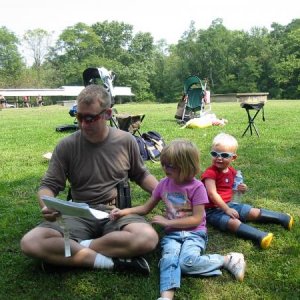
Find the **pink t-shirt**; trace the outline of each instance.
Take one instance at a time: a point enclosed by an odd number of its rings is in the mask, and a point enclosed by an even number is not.
[[[206,190],[202,182],[194,178],[194,179],[187,183],[181,184],[176,184],[173,180],[166,177],[160,181],[158,185],[152,194],[153,199],[156,201],[162,200],[165,204],[166,210],[165,217],[169,219],[174,219],[186,217],[192,215],[193,206],[198,205],[203,205],[208,203],[208,199]],[[202,230],[206,231],[206,216],[204,211],[203,217],[198,226],[190,228],[185,228],[184,231],[195,231]],[[164,229],[167,231],[180,231],[184,229],[171,228],[169,227]]]
[[[233,168],[229,166],[228,168],[228,172],[224,173],[214,166],[209,166],[204,172],[201,177],[201,180],[204,182],[207,178],[215,180],[216,184],[217,193],[220,195],[224,202],[228,202],[231,201],[233,192],[232,193],[232,188],[234,183],[234,179],[236,174],[236,170]],[[211,208],[216,206],[211,200],[206,206],[206,208]]]

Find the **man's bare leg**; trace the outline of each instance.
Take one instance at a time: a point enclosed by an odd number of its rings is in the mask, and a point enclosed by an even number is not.
[[[114,257],[134,257],[142,255],[154,250],[158,242],[158,236],[155,230],[149,224],[143,223],[134,223],[126,225],[121,231],[115,231],[105,235],[102,238],[94,239],[90,245],[90,248],[97,252],[107,256]]]
[[[30,231],[22,238],[21,243],[21,248],[24,254],[31,257],[39,259],[52,264],[79,267],[88,267],[92,268],[97,254],[94,250],[81,246],[80,244],[70,239],[71,253],[72,255],[69,257],[65,257],[64,253],[64,240],[61,234],[57,231],[53,229],[40,227],[36,227]]]
[[[38,227],[33,229],[25,235],[21,241],[21,248],[24,254],[31,257],[39,259],[51,264],[58,265],[78,267],[99,268],[131,269],[148,275],[150,271],[147,261],[143,258],[133,258],[139,256],[148,252],[154,249],[158,242],[158,237],[155,231],[150,225],[144,224],[131,224],[124,227],[124,230],[117,232],[113,232],[92,241],[90,247],[85,247],[70,239],[71,253],[71,257],[65,257],[64,252],[64,240],[61,233],[53,229]]]

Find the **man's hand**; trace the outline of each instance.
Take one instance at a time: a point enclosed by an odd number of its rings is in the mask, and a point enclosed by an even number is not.
[[[231,208],[228,207],[225,211],[225,213],[231,217],[231,218],[235,219],[239,219],[239,214],[235,209]]]
[[[44,206],[41,211],[44,218],[48,221],[52,222],[56,221],[56,220],[60,215],[60,213],[58,211],[52,210],[45,206]]]

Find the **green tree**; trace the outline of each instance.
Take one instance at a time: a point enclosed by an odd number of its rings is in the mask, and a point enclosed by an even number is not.
[[[103,46],[101,41],[91,27],[83,23],[77,23],[76,25],[69,27],[62,32],[57,41],[55,46],[51,50],[48,61],[50,62],[52,67],[56,70],[56,74],[58,81],[62,84],[82,84],[82,73],[85,68],[89,67],[91,62],[95,63],[103,58]]]
[[[236,38],[233,38],[231,46],[229,50],[232,54],[230,75],[232,73],[235,77],[235,88],[232,92],[257,92],[264,91],[267,87],[267,83],[263,81],[265,77],[264,69],[268,69],[268,65],[272,56],[269,43],[268,31],[264,28],[258,28],[254,27],[247,33],[243,32],[237,33]]]
[[[155,98],[150,88],[150,84],[149,79],[154,73],[154,51],[153,38],[150,33],[143,33],[139,32],[133,37],[131,42],[129,46],[128,52],[132,60],[130,66],[133,70],[132,75],[131,85],[140,100],[148,100],[153,101]]]
[[[15,34],[11,32],[5,27],[0,27],[0,86],[4,88],[12,88],[16,86],[16,82],[21,74],[22,70],[25,66],[22,60],[22,58],[18,50],[19,41]]]
[[[92,25],[91,27],[97,36],[99,37],[102,44],[103,45],[102,52],[103,57],[112,60],[116,60],[122,63],[126,63],[128,58],[127,53],[128,48],[132,40],[133,34],[133,26],[122,22],[113,21],[111,22],[105,21],[103,22],[98,22]]]
[[[125,86],[131,86],[136,96],[135,99],[139,101],[146,100],[153,100],[154,98],[153,94],[150,89],[149,77],[153,74],[153,53],[154,49],[153,42],[153,38],[150,33],[144,33],[140,32],[135,35],[133,33],[133,26],[120,22],[106,22],[93,24],[92,27],[95,32],[99,37],[103,44],[103,53],[106,60],[104,66],[107,68],[113,69],[117,75],[115,84]]]
[[[228,71],[229,67],[228,65],[230,53],[229,48],[231,41],[231,37],[230,32],[226,29],[222,23],[222,19],[215,19],[207,30],[202,30],[196,31],[193,21],[191,24],[189,29],[182,37],[177,46],[175,46],[171,54],[180,58],[181,64],[180,62],[175,71],[178,75],[182,82],[188,75],[197,75],[203,80],[208,77],[212,89],[216,92],[221,91],[222,87],[222,82],[224,82],[228,76]]]
[[[296,99],[300,97],[300,85],[299,81],[300,77],[300,51],[299,47],[300,39],[300,19],[294,20],[283,29],[282,27],[279,37],[280,51],[279,61],[274,68],[274,73],[273,71],[272,77],[282,92],[280,95],[281,96],[288,99]],[[274,31],[272,36],[275,36],[277,27],[275,27]]]
[[[153,93],[158,101],[165,102],[166,100],[167,91],[165,89],[165,81],[168,77],[169,74],[166,74],[165,70],[166,60],[168,56],[168,50],[169,46],[167,45],[166,40],[161,40],[156,43],[153,53],[153,62],[154,60],[153,70],[152,74],[149,76],[150,88]]]
[[[33,60],[33,67],[37,69],[41,67],[44,60],[50,49],[52,38],[53,33],[50,33],[43,29],[39,28],[32,30],[27,30],[23,36],[23,40],[30,53]]]

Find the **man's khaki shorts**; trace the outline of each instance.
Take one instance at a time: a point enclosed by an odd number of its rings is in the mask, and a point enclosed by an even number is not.
[[[83,218],[67,216],[62,216],[66,227],[69,231],[70,238],[80,243],[82,240],[86,240],[98,238],[104,235],[114,231],[121,231],[123,227],[129,224],[136,223],[144,223],[149,224],[144,217],[135,214],[131,214],[118,219],[113,221],[108,218],[102,219],[100,220],[96,219],[94,220]],[[63,230],[60,226],[58,221],[54,222],[44,221],[38,225],[38,227],[51,228],[59,232],[63,235]]]

